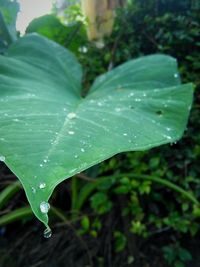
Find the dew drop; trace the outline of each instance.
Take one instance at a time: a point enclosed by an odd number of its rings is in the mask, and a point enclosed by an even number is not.
[[[48,238],[47,239],[51,237],[52,235],[52,230],[48,227],[44,230],[43,234],[44,238]]]
[[[70,119],[76,118],[76,113],[68,113],[67,117]]]
[[[48,202],[43,201],[43,202],[40,203],[40,210],[43,214],[47,214],[50,208],[50,206]]]
[[[70,135],[74,135],[75,132],[73,131],[68,131],[69,136]]]
[[[172,138],[172,137],[167,135],[163,135],[166,139],[171,140]]]
[[[44,189],[46,187],[46,183],[43,182],[39,184],[39,188],[42,189]]]
[[[36,189],[33,187],[31,187],[32,193],[36,194],[34,193],[36,193]]]
[[[0,156],[0,161],[4,162],[5,161],[5,157],[4,156]]]

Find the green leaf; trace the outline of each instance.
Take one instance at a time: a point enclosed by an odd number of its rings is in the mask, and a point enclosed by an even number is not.
[[[0,0],[0,53],[1,51],[2,53],[6,46],[17,39],[17,34],[15,25],[16,23],[17,15],[19,11],[19,4],[15,1],[17,0],[12,1],[6,0]]]
[[[57,17],[51,14],[52,15],[45,15],[35,19],[29,24],[26,30],[26,33],[32,33],[34,32],[42,35],[66,47],[75,53],[76,52],[78,52],[79,48],[84,45],[87,39],[87,37],[86,33],[84,29],[84,25],[80,22],[77,22],[71,23],[67,25],[63,25]]]
[[[36,34],[31,34],[20,39],[9,48],[6,56],[0,56],[0,155],[10,169],[15,173],[22,183],[31,206],[36,216],[46,225],[48,224],[48,215],[41,212],[40,205],[48,201],[55,187],[62,181],[120,152],[143,150],[178,140],[182,135],[186,127],[190,107],[192,102],[193,88],[191,84],[181,85],[178,77],[176,60],[168,56],[160,55],[154,55],[130,61],[97,78],[86,98],[81,97],[81,88],[82,70],[80,65],[71,53],[57,44]]]

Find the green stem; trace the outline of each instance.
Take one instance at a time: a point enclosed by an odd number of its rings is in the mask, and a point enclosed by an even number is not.
[[[18,209],[17,209],[6,214],[2,216],[1,215],[0,222],[0,227],[4,225],[6,225],[14,222],[23,220],[24,219],[28,219],[33,217],[34,215],[31,208],[29,207],[23,207]],[[54,207],[51,207],[50,212],[53,215],[58,218],[62,221],[66,223],[67,222],[67,218],[63,215],[61,211],[60,211]]]
[[[85,202],[88,198],[91,193],[96,190],[99,185],[109,179],[116,178],[116,179],[120,179],[126,176],[131,178],[138,179],[149,180],[163,185],[179,193],[200,207],[200,203],[191,192],[189,192],[177,185],[167,180],[160,178],[152,176],[138,174],[124,173],[123,174],[119,174],[112,176],[107,176],[98,178],[95,182],[91,183],[88,184],[83,187],[79,193],[79,196],[76,203],[76,210],[80,210]]]
[[[19,191],[20,191],[21,187],[21,183],[17,181],[15,182],[14,182],[6,187],[0,194],[0,209],[2,209],[15,194]]]

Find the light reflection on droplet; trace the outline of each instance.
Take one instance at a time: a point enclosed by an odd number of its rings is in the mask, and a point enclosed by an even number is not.
[[[76,118],[76,113],[71,112],[73,113],[68,113],[67,117],[70,119]]]
[[[0,161],[4,162],[5,160],[5,156],[1,155],[0,157]]]
[[[43,182],[39,184],[39,188],[42,189],[44,189],[46,187],[46,183]]]
[[[50,206],[48,202],[43,201],[43,202],[40,203],[40,210],[43,214],[47,214],[50,208]]]

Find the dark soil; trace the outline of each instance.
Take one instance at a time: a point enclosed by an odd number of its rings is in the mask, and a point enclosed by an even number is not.
[[[41,225],[34,220],[23,225],[15,223],[1,230],[0,245],[0,266],[5,267],[89,267],[167,267],[167,266],[164,262],[160,247],[165,245],[165,242],[168,238],[168,234],[162,234],[151,238],[147,240],[136,240],[134,236],[130,237],[130,243],[132,238],[134,238],[137,245],[135,251],[131,251],[131,248],[135,248],[129,243],[125,251],[119,253],[113,252],[113,242],[111,237],[112,226],[108,227],[104,227],[98,238],[94,238],[88,235],[81,236],[77,234],[75,228],[71,225],[67,226],[55,225],[53,232],[53,236],[49,239],[44,239],[42,235],[43,229]],[[194,260],[186,267],[200,267],[200,244],[199,240],[195,239],[193,240],[185,240],[187,247],[193,254]]]

